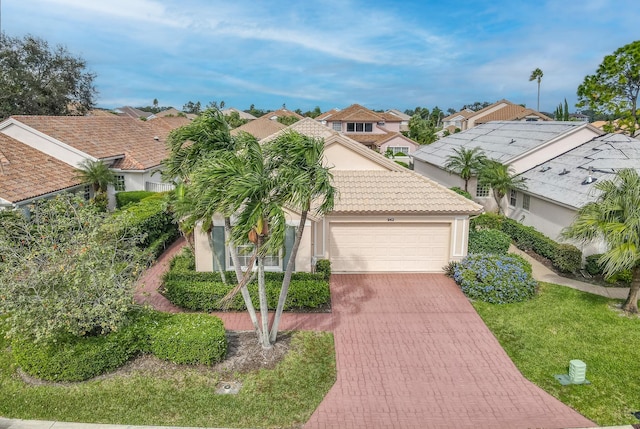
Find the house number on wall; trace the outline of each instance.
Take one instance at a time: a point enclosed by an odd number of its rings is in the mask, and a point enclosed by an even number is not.
[[[389,222],[393,222],[395,219],[391,217],[392,218],[388,218],[387,221]]]

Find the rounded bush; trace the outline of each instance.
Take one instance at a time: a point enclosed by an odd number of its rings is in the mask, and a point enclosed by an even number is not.
[[[472,299],[499,304],[519,302],[531,299],[536,293],[537,283],[531,276],[531,265],[522,258],[511,254],[505,255],[473,254],[468,256],[454,267],[454,279],[466,296]]]
[[[212,364],[223,360],[227,351],[227,342],[224,325],[220,318],[204,314],[174,314],[163,322],[151,335],[151,351],[156,357],[179,364]]]
[[[511,243],[511,238],[507,234],[495,229],[484,229],[476,231],[472,230],[469,233],[469,247],[468,254],[484,253],[497,254],[503,255],[507,254]]]
[[[136,335],[131,331],[127,329],[102,336],[57,338],[46,343],[38,343],[25,339],[16,339],[12,341],[12,352],[16,361],[23,371],[30,375],[41,379],[53,381],[82,381],[116,369],[138,353]]]

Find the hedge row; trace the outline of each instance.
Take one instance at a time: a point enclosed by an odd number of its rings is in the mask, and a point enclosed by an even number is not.
[[[582,253],[576,246],[556,242],[530,226],[526,226],[512,219],[492,213],[485,213],[471,220],[471,230],[478,230],[490,228],[500,230],[510,236],[516,246],[522,250],[532,250],[538,254],[552,261],[555,268],[564,272],[576,272],[580,269],[582,262]]]
[[[489,229],[475,230],[471,229],[469,233],[469,240],[468,253],[471,254],[485,253],[490,254],[507,254],[511,243],[511,239],[509,235],[496,229]]]
[[[130,204],[140,202],[141,200],[151,196],[162,195],[157,193],[149,191],[123,191],[115,194],[116,204],[116,208],[120,209]]]
[[[141,353],[152,353],[162,359],[181,364],[210,364],[221,361],[226,356],[227,344],[223,323],[218,317],[201,314],[168,314],[145,310],[136,314],[128,325],[108,335],[87,337],[63,337],[44,344],[18,340],[12,341],[12,353],[17,363],[27,374],[41,379],[53,381],[82,381],[118,368],[131,358]]]
[[[190,253],[175,256],[170,263],[170,270],[164,275],[162,288],[164,296],[177,306],[194,311],[215,311],[227,309],[237,311],[246,310],[242,297],[239,293],[228,306],[223,308],[219,301],[235,286],[234,282],[236,278],[234,272],[229,272],[225,274],[229,284],[223,283],[219,272],[195,272],[194,267],[193,257]],[[330,304],[330,292],[328,278],[331,268],[323,265],[321,272],[313,273],[298,272],[293,273],[284,310],[305,310],[322,308]],[[265,276],[268,305],[271,310],[276,308],[284,274],[280,272],[266,272]],[[257,284],[255,278],[248,287],[254,306],[259,305]]]

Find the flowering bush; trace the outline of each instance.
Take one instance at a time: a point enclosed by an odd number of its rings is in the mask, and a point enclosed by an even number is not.
[[[531,276],[531,268],[529,263],[516,255],[509,254],[505,255],[473,254],[468,256],[455,266],[453,278],[467,297],[491,303],[501,304],[524,301],[530,299],[536,294],[537,283]]]

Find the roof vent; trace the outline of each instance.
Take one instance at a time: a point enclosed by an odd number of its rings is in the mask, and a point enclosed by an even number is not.
[[[565,175],[569,173],[569,170],[565,169],[563,169],[563,171],[558,174],[561,175]]]
[[[540,171],[541,172],[545,172],[550,170],[552,168],[549,166],[543,166]]]
[[[161,140],[160,139],[159,136],[154,136],[154,140],[157,141]]]
[[[592,183],[596,181],[598,179],[592,177],[590,173],[584,180],[583,179],[582,185],[587,185]]]
[[[510,144],[515,143],[516,140],[514,139],[510,139],[512,140],[508,143]]]

